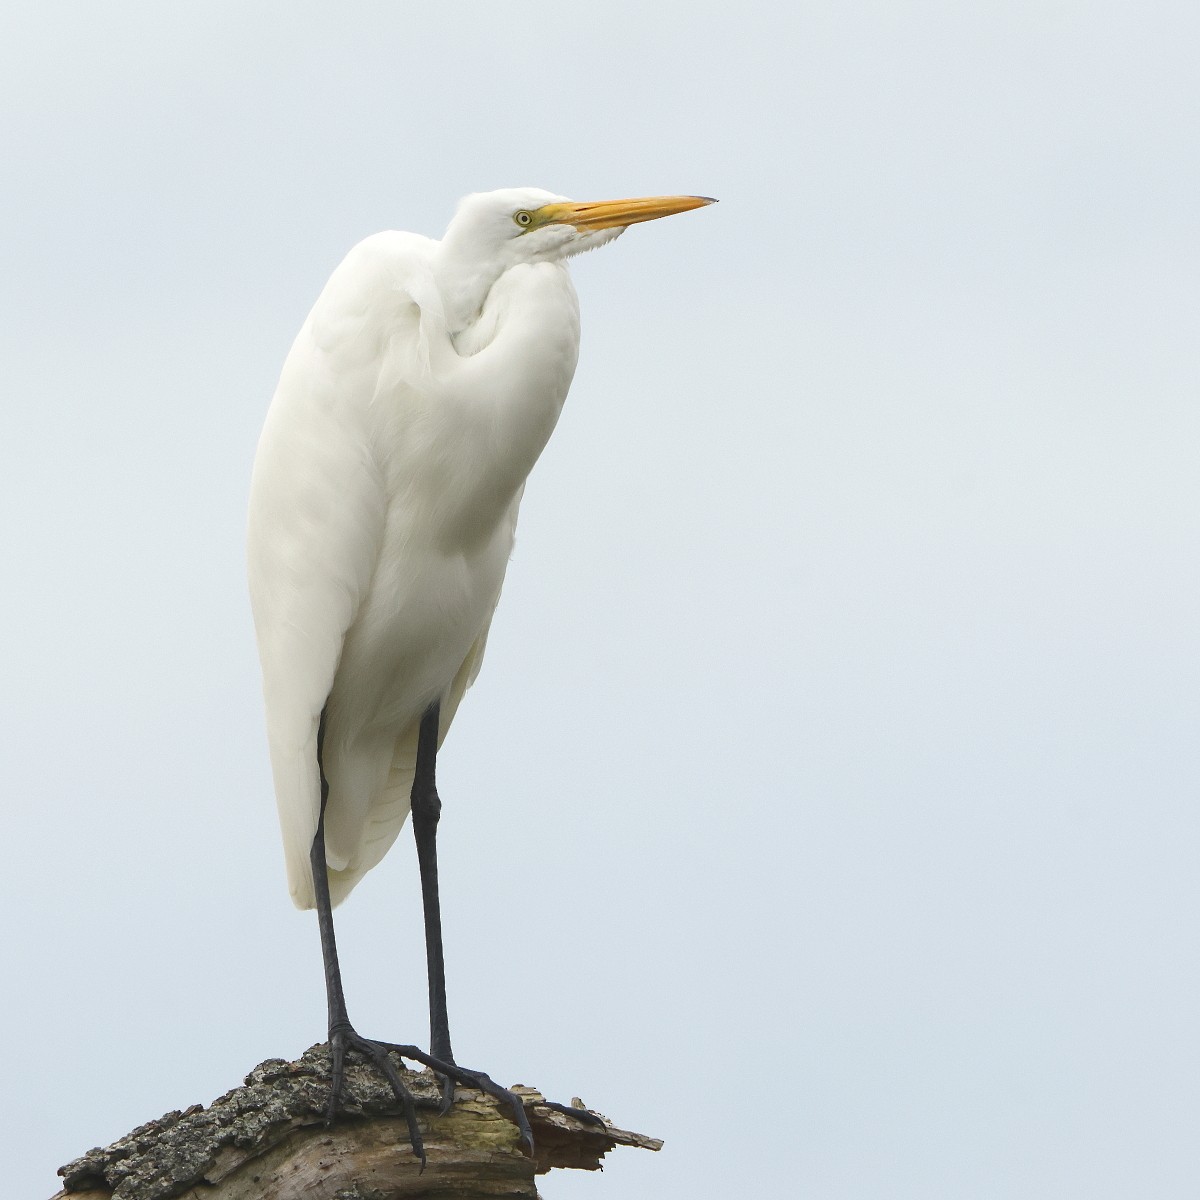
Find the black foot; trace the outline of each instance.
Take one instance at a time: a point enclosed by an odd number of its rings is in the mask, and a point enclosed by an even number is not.
[[[486,1073],[461,1067],[451,1059],[441,1059],[426,1053],[416,1046],[371,1040],[362,1037],[347,1024],[330,1035],[332,1071],[330,1096],[326,1112],[326,1123],[331,1122],[335,1116],[344,1083],[345,1058],[348,1050],[355,1050],[374,1063],[387,1079],[405,1115],[412,1149],[424,1169],[426,1158],[412,1098],[387,1051],[394,1051],[404,1058],[420,1063],[435,1072],[441,1083],[443,1116],[451,1108],[455,1083],[484,1092],[506,1106],[521,1135],[521,1141],[530,1157],[534,1152],[534,1138],[523,1101],[517,1094],[498,1084]],[[602,1129],[608,1128],[603,1119],[587,1110],[540,1099],[536,1105],[562,1113]]]
[[[426,1164],[426,1157],[419,1127],[417,1123],[412,1095],[404,1084],[388,1053],[390,1044],[362,1038],[349,1024],[342,1024],[331,1030],[329,1038],[332,1064],[330,1094],[325,1117],[327,1126],[332,1122],[336,1114],[344,1084],[347,1050],[356,1050],[375,1065],[387,1079],[404,1113],[413,1152],[420,1162],[422,1171]]]
[[[602,1129],[606,1129],[609,1127],[604,1120],[596,1114],[584,1108],[580,1108],[551,1101],[541,1100],[538,1105],[570,1116],[588,1124],[594,1125]]]
[[[452,1061],[437,1058],[422,1051],[416,1046],[384,1043],[388,1048],[396,1051],[403,1057],[421,1063],[435,1072],[442,1081],[443,1114],[448,1110],[453,1099],[454,1083],[474,1088],[490,1095],[508,1107],[510,1115],[521,1134],[521,1140],[528,1154],[532,1156],[534,1149],[533,1136],[523,1102],[516,1094],[496,1083],[485,1073],[463,1068]]]

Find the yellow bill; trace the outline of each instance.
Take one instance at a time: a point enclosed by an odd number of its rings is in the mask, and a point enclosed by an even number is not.
[[[568,224],[584,232],[627,226],[699,208],[716,202],[713,198],[677,195],[623,199],[597,202],[563,202],[544,205],[533,214],[536,227],[552,223]]]

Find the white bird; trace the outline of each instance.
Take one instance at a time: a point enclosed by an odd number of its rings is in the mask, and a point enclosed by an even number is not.
[[[576,367],[580,335],[578,303],[564,259],[617,238],[627,226],[712,203],[688,195],[580,204],[538,189],[520,188],[473,195],[462,201],[441,242],[401,231],[379,233],[358,244],[335,270],[290,350],[266,420],[253,471],[248,536],[250,591],[262,667],[269,745],[291,895],[298,908],[317,907],[328,991],[332,1078],[328,1115],[337,1109],[347,1048],[365,1052],[386,1073],[408,1117],[414,1152],[424,1158],[407,1091],[381,1043],[360,1037],[347,1020],[330,911],[386,853],[412,810],[425,908],[431,1027],[430,1055],[403,1047],[403,1052],[440,1072],[448,1105],[454,1079],[482,1087],[509,1102],[527,1140],[531,1141],[521,1102],[482,1074],[457,1068],[449,1040],[436,877],[436,751],[480,665],[513,544],[517,513],[526,478],[554,429]]]

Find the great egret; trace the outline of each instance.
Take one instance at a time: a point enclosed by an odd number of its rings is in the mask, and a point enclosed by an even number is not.
[[[262,666],[270,751],[291,895],[298,908],[317,908],[327,988],[332,1074],[327,1116],[333,1118],[341,1094],[347,1049],[357,1048],[383,1070],[405,1111],[414,1152],[425,1161],[410,1096],[387,1054],[389,1046],[439,1072],[447,1108],[455,1080],[482,1088],[508,1103],[528,1145],[533,1143],[520,1100],[482,1074],[456,1066],[447,1018],[436,864],[436,753],[465,692],[477,675],[509,558],[524,482],[555,426],[575,370],[579,343],[579,307],[564,259],[615,239],[627,226],[710,204],[708,197],[674,196],[580,204],[539,189],[520,188],[467,196],[440,241],[402,232],[380,232],[357,245],[333,273],[288,354],[258,447],[252,480],[248,540],[250,591]],[[425,916],[431,1033],[430,1053],[362,1038],[347,1019],[331,911],[391,846],[412,809]]]

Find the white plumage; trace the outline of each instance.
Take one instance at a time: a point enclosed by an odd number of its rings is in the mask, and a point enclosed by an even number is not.
[[[524,481],[554,428],[574,373],[579,347],[578,304],[563,259],[619,235],[625,225],[704,203],[694,197],[579,205],[536,189],[515,189],[467,197],[441,242],[406,233],[379,233],[356,246],[332,275],[287,356],[263,432],[253,473],[248,542],[250,588],[263,672],[270,751],[292,898],[301,909],[315,904],[309,857],[321,810],[316,735],[325,711],[324,770],[330,787],[324,829],[332,899],[336,905],[389,849],[408,816],[419,719],[434,700],[441,700],[440,737],[444,737],[464,693],[477,675],[510,554]]]

